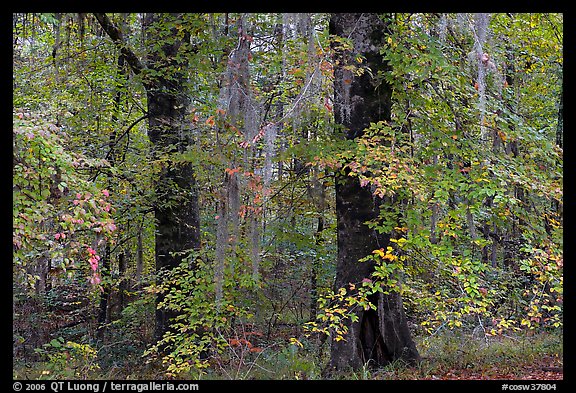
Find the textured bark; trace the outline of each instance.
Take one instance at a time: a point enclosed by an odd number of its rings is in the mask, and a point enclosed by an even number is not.
[[[347,140],[361,136],[370,123],[390,119],[391,103],[391,88],[388,84],[373,77],[367,71],[358,76],[345,66],[369,67],[372,75],[387,71],[388,65],[379,53],[385,38],[386,25],[377,14],[333,14],[330,21],[330,33],[351,40],[354,49],[350,51],[336,50],[334,76],[334,110],[336,123],[343,125]],[[378,294],[369,299],[377,306],[377,310],[357,310],[358,322],[347,321],[348,333],[345,341],[332,341],[330,368],[338,370],[357,369],[366,364],[381,366],[400,359],[413,364],[419,356],[409,331],[400,295],[391,291],[390,295]],[[370,254],[373,250],[388,247],[390,234],[381,234],[369,228],[365,223],[378,217],[381,205],[396,203],[391,199],[381,199],[374,196],[368,187],[361,187],[357,177],[351,177],[344,173],[336,176],[336,198],[338,255],[335,288],[345,287],[350,283],[359,283],[365,278],[369,278],[375,266],[368,262],[361,263],[357,261]],[[355,60],[357,53],[366,58],[361,64]]]
[[[154,158],[162,157],[162,168],[155,182],[156,202],[154,208],[156,222],[155,255],[157,272],[168,270],[179,265],[185,252],[194,249],[199,249],[200,242],[198,194],[194,171],[191,163],[170,161],[170,153],[184,152],[189,143],[188,132],[184,128],[184,119],[188,103],[186,87],[187,54],[183,53],[190,44],[190,34],[175,27],[182,24],[182,14],[162,14],[152,13],[146,14],[144,22],[148,53],[144,64],[126,44],[121,31],[104,13],[93,13],[101,26],[119,49],[123,57],[135,74],[141,74],[147,95],[148,103],[148,136],[153,145]],[[156,310],[156,320],[155,337],[158,341],[167,330],[175,314],[164,310]],[[157,302],[161,302],[164,298],[159,294]]]
[[[186,85],[187,56],[182,53],[189,38],[187,34],[180,32],[174,27],[166,27],[168,21],[174,26],[180,15],[163,15],[155,13],[148,13],[145,18],[146,37],[148,42],[147,69],[155,72],[146,76],[146,87],[148,103],[148,135],[154,146],[154,155],[168,157],[163,163],[161,171],[155,183],[156,201],[154,208],[156,223],[155,249],[156,271],[169,270],[179,265],[186,251],[199,249],[200,241],[198,196],[194,170],[191,162],[174,162],[169,159],[171,153],[183,152],[190,142],[188,132],[184,128],[184,120],[188,104]],[[158,309],[156,313],[156,322],[155,337],[159,340],[167,330],[172,320],[175,316],[174,312]],[[158,44],[159,37],[170,37],[165,42]],[[156,301],[160,302],[164,299],[161,293]]]

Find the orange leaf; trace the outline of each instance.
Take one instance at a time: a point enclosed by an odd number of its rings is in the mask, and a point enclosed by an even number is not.
[[[239,172],[240,170],[240,168],[236,168],[230,169],[232,168],[226,168],[225,171],[229,176],[233,176],[232,175]]]
[[[251,342],[245,339],[240,339],[238,340],[240,344],[244,344],[245,345],[249,348],[253,347],[252,346]]]
[[[239,340],[237,339],[229,339],[229,342],[230,346],[239,346],[240,344]]]

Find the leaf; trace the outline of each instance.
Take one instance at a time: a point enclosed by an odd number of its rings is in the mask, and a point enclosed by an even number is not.
[[[291,337],[289,341],[290,341],[290,343],[297,346],[301,348],[304,348],[304,345],[297,339],[293,337]]]
[[[229,339],[229,345],[233,347],[239,346],[240,344],[239,340],[237,339]]]
[[[372,253],[377,255],[381,257],[382,258],[384,258],[386,254],[385,253],[383,248],[375,250],[373,250]]]
[[[52,339],[49,343],[49,345],[55,348],[61,348],[62,346],[62,341],[61,337],[59,341],[59,339]]]

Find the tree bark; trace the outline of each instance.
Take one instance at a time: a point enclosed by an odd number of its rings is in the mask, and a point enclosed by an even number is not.
[[[154,185],[156,196],[154,208],[156,222],[155,255],[157,272],[171,269],[179,265],[188,251],[199,249],[200,243],[198,193],[194,170],[190,162],[176,162],[171,155],[184,151],[192,141],[183,125],[188,103],[186,88],[186,75],[188,64],[186,51],[190,44],[190,37],[180,14],[168,14],[148,13],[144,19],[146,45],[149,49],[145,63],[141,61],[125,43],[120,29],[104,13],[94,13],[95,16],[104,30],[118,47],[127,63],[135,74],[141,74],[147,95],[148,107],[148,136],[153,145],[153,159],[161,159],[161,168]],[[160,340],[175,316],[173,312],[160,309],[156,311],[155,339]],[[161,293],[157,300],[158,304],[164,299]]]
[[[188,251],[199,249],[200,244],[198,192],[193,165],[189,162],[176,162],[171,159],[171,154],[184,152],[191,141],[189,133],[184,127],[184,120],[188,106],[186,83],[187,57],[184,53],[190,37],[186,32],[179,31],[175,26],[182,16],[173,14],[167,15],[149,12],[144,19],[148,52],[146,62],[148,70],[155,71],[146,75],[149,123],[148,135],[154,146],[153,150],[154,158],[162,158],[162,165],[155,186],[156,197],[154,208],[156,223],[155,250],[156,272],[170,270],[180,264]],[[172,310],[156,309],[156,320],[155,339],[160,340],[176,315]],[[164,294],[158,294],[158,304],[164,300]],[[168,37],[163,43],[160,37]]]
[[[351,40],[353,50],[335,50],[334,87],[334,110],[336,123],[342,125],[347,139],[354,139],[363,135],[365,129],[373,122],[390,119],[392,90],[390,85],[376,77],[379,73],[388,71],[388,65],[379,52],[385,39],[386,25],[377,14],[332,14],[330,21],[330,34]],[[382,366],[400,359],[412,365],[420,358],[410,334],[404,311],[400,294],[392,291],[389,295],[379,294],[371,296],[371,302],[377,306],[377,310],[357,310],[358,322],[347,321],[348,334],[345,341],[332,340],[330,367],[336,370],[357,369],[368,363],[375,366]],[[336,202],[338,255],[335,288],[345,287],[350,283],[359,283],[374,271],[374,263],[358,261],[376,249],[387,248],[391,234],[380,234],[367,226],[365,222],[377,219],[382,206],[395,203],[393,199],[381,199],[374,196],[368,187],[361,187],[358,178],[345,173],[336,175]],[[358,75],[348,66],[371,68]],[[361,63],[356,60],[358,55],[365,57]]]

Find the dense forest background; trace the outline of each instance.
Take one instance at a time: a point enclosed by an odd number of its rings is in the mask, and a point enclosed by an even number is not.
[[[374,379],[456,377],[453,369],[463,369],[479,378],[486,376],[526,377],[525,361],[554,380],[562,368],[563,276],[563,14],[550,13],[443,14],[439,13],[353,14],[225,13],[142,14],[132,13],[14,13],[13,18],[13,377],[20,379],[153,379],[158,378],[271,379],[370,378]]]

